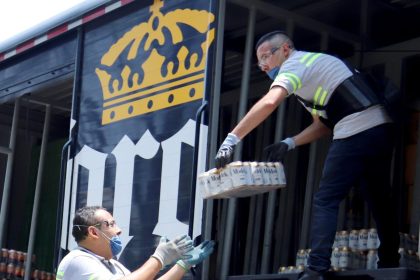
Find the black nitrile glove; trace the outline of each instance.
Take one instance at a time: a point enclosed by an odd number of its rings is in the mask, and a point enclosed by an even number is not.
[[[217,168],[221,168],[232,161],[233,151],[234,153],[234,148],[236,145],[240,140],[235,134],[231,133],[230,132],[220,147],[216,155],[215,160],[215,167]]]
[[[285,156],[288,151],[294,149],[295,147],[295,143],[293,139],[292,138],[288,138],[282,141],[268,146],[264,149],[265,159],[270,162],[283,162]]]

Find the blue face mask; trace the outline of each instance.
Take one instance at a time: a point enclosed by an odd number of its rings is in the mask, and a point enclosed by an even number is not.
[[[122,248],[122,242],[119,236],[117,235],[112,237],[111,239],[107,236],[101,231],[100,231],[104,237],[110,241],[110,248],[113,256],[116,256],[121,252]]]
[[[116,256],[121,252],[122,248],[122,242],[119,236],[117,235],[118,236],[113,236],[110,241],[110,245],[113,257],[114,256]]]
[[[267,72],[267,74],[270,78],[270,79],[274,81],[277,76],[278,73],[280,69],[280,67],[278,66],[271,69],[271,70]]]

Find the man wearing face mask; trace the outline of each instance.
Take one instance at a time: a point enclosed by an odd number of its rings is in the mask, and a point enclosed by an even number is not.
[[[298,279],[324,279],[323,275],[330,267],[330,256],[336,230],[339,204],[346,196],[352,186],[359,184],[375,220],[381,245],[378,251],[379,259],[378,267],[397,267],[399,258],[398,251],[398,235],[395,210],[390,197],[391,192],[390,181],[385,175],[390,174],[390,165],[393,147],[392,122],[378,97],[356,71],[352,71],[339,59],[330,55],[295,50],[292,40],[282,31],[274,31],[261,37],[256,45],[256,53],[259,67],[274,81],[266,95],[262,97],[228,135],[220,147],[215,159],[215,166],[219,169],[231,161],[235,145],[270,115],[287,97],[294,95],[312,116],[313,123],[296,135],[269,146],[265,149],[268,161],[283,161],[287,152],[297,147],[314,141],[333,132],[333,140],[328,152],[319,188],[313,199],[311,235],[311,252],[309,258],[309,268]]]
[[[186,235],[180,236],[170,241],[163,237],[161,238],[160,243],[153,254],[146,263],[132,273],[114,258],[121,252],[122,248],[121,240],[118,238],[122,231],[117,225],[110,213],[100,206],[87,206],[77,210],[74,217],[72,234],[79,246],[73,250],[61,261],[57,270],[57,280],[76,280],[131,279],[154,279],[158,272],[165,267],[176,263],[173,267],[160,278],[165,280],[174,279],[181,279],[190,268],[195,265],[200,263],[212,253],[214,244],[213,241],[206,241],[194,248],[191,239]]]

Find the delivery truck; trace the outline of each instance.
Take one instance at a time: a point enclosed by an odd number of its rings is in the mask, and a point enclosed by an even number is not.
[[[246,197],[207,198],[197,182],[200,174],[214,167],[214,157],[225,136],[245,113],[269,88],[270,81],[257,67],[254,45],[258,38],[269,31],[282,29],[293,38],[296,48],[338,55],[350,64],[379,79],[386,78],[394,83],[403,97],[404,116],[398,126],[391,176],[396,208],[398,212],[400,237],[400,267],[386,270],[375,269],[375,243],[356,253],[347,243],[336,247],[342,256],[332,255],[334,277],[369,277],[375,279],[419,279],[418,247],[420,208],[419,96],[417,92],[416,71],[420,65],[420,31],[412,28],[412,22],[419,22],[418,12],[420,8],[418,1],[308,1],[230,0],[97,0],[85,2],[39,25],[0,44],[0,177],[4,183],[1,188],[0,243],[3,249],[0,268],[13,263],[15,274],[4,271],[5,276],[14,274],[24,279],[52,279],[60,260],[77,245],[71,235],[75,209],[88,205],[100,205],[110,210],[122,231],[123,249],[117,259],[133,271],[150,257],[162,236],[172,237],[188,233],[197,244],[202,240],[213,239],[217,245],[212,256],[186,277],[200,279],[295,279],[305,266],[309,246],[312,196],[317,189],[330,139],[323,139],[291,153],[284,163],[286,187],[259,193],[251,192]],[[278,110],[242,142],[235,155],[239,161],[264,161],[263,148],[305,127],[311,121],[294,98],[289,98]],[[374,239],[375,225],[356,185],[340,207],[337,237],[348,238],[370,233]]]

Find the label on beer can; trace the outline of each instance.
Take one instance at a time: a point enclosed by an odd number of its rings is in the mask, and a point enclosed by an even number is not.
[[[340,249],[341,248],[348,247],[349,245],[349,235],[347,231],[341,231],[340,233],[339,231],[339,236],[338,241]]]
[[[349,251],[347,247],[342,248],[344,249],[340,249],[340,251],[339,266],[337,266],[341,269],[347,269],[349,266]]]
[[[254,185],[259,186],[265,185],[264,184],[263,170],[262,167],[256,162],[251,162],[250,164],[252,177],[253,179]]]
[[[210,192],[213,194],[217,194],[221,192],[220,183],[220,175],[216,168],[215,168],[208,171],[209,187]]]
[[[304,261],[305,257],[304,252],[303,250],[298,250],[296,257],[296,267],[301,266],[299,265],[304,265]]]
[[[374,250],[378,248],[379,246],[378,237],[376,229],[373,228],[369,230],[368,235],[367,245],[367,249],[372,250]]]
[[[264,162],[260,162],[259,165],[262,170],[264,185],[267,186],[271,186],[273,185],[271,177],[271,170],[268,164],[269,163]]]
[[[239,161],[229,163],[228,167],[230,168],[231,174],[232,184],[233,188],[246,185],[252,185],[251,173],[250,172],[249,165],[246,165]]]
[[[367,250],[368,232],[369,231],[365,229],[361,229],[359,232],[359,242],[358,244],[359,250]]]
[[[359,236],[359,232],[356,230],[352,230],[349,235],[349,248],[354,251],[357,250],[358,250]]]
[[[232,189],[232,182],[230,168],[226,167],[227,168],[223,168],[220,173],[220,187],[222,191],[226,191]]]
[[[267,165],[269,169],[270,176],[272,185],[280,185],[280,182],[277,167],[276,169],[275,163],[268,162]]]
[[[340,249],[336,247],[335,249],[334,247],[331,257],[331,266],[334,268],[338,268],[339,266],[339,262],[341,254]]]

